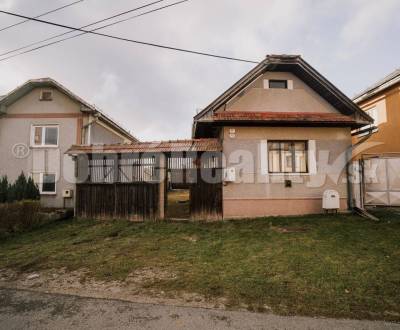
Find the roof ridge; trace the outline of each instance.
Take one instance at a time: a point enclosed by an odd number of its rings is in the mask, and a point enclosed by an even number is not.
[[[388,83],[390,84],[384,88],[387,88],[398,82],[395,82],[391,83],[389,82],[400,77],[400,67],[398,68],[397,68],[393,71],[377,81],[377,82],[371,85],[365,89],[361,92],[356,94],[353,98],[353,100],[361,99],[364,95],[367,96],[366,94],[371,94],[370,96],[374,95],[374,90],[376,90],[380,87]]]

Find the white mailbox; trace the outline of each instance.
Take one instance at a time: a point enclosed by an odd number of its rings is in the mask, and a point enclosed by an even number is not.
[[[230,167],[225,169],[224,170],[224,182],[234,182],[236,179],[236,172],[234,167]]]
[[[63,189],[62,196],[64,198],[72,198],[73,196],[73,190],[71,189],[65,189],[64,191]]]
[[[340,209],[340,198],[339,193],[335,190],[325,190],[323,194],[323,204],[322,206],[324,210],[336,210]]]

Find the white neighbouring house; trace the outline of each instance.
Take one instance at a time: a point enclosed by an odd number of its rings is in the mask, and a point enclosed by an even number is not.
[[[27,175],[31,175],[39,187],[43,206],[50,207],[73,207],[74,203],[73,192],[72,198],[64,199],[63,190],[73,190],[75,185],[74,164],[71,158],[64,153],[74,144],[93,145],[126,143],[137,142],[137,139],[108,116],[70,91],[61,84],[50,78],[42,78],[30,80],[0,98],[0,176],[7,175],[10,181],[14,181],[22,171]]]

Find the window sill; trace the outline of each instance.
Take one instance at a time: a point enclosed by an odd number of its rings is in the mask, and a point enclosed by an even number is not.
[[[311,174],[307,172],[308,173],[268,173],[268,175],[273,176],[308,176]]]
[[[51,145],[37,146],[31,145],[30,147],[34,149],[55,149],[60,147],[57,145]]]
[[[58,194],[55,192],[41,192],[40,195],[51,196],[55,196]]]

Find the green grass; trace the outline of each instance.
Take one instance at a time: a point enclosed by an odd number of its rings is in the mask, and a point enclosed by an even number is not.
[[[150,287],[168,292],[183,291],[199,293],[209,297],[226,297],[233,308],[246,303],[249,309],[261,311],[266,304],[276,313],[287,315],[303,315],[391,320],[400,322],[400,213],[377,210],[376,214],[380,216],[383,221],[376,223],[350,215],[312,216],[293,218],[274,218],[212,223],[132,223],[124,221],[104,222],[77,220],[52,224],[31,232],[8,238],[0,243],[0,268],[10,268],[19,271],[30,271],[65,267],[69,270],[88,269],[92,277],[108,280],[123,280],[132,271],[145,267],[153,267],[178,274],[174,279],[160,280],[149,283]]]

